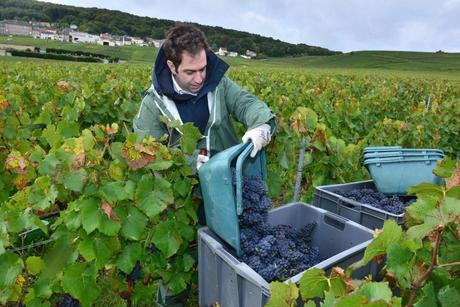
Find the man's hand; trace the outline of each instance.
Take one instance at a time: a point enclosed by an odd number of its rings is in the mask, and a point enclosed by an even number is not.
[[[204,155],[200,154],[197,156],[196,165],[197,172],[202,165],[208,161],[209,161],[209,156]]]
[[[258,152],[269,143],[271,139],[270,126],[267,124],[262,124],[262,125],[247,131],[242,138],[242,140],[245,144],[249,139],[253,142],[254,147],[250,155],[252,158],[256,156],[257,152]]]

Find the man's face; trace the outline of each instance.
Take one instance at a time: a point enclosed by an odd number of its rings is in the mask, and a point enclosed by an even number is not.
[[[207,63],[206,52],[203,48],[197,55],[193,55],[185,51],[182,54],[182,60],[180,65],[176,68],[171,60],[167,60],[167,64],[179,86],[184,90],[194,93],[197,93],[202,87],[204,83],[206,76],[206,67]]]

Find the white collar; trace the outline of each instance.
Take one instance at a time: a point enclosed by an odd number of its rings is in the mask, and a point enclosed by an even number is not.
[[[191,95],[196,96],[199,94],[197,93],[193,93],[182,89],[176,81],[173,75],[174,74],[171,74],[172,82],[173,80],[173,85],[175,92],[179,93],[180,94],[187,94]]]

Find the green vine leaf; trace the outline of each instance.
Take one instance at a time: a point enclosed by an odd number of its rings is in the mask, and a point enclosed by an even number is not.
[[[32,290],[34,295],[33,297],[45,299],[47,300],[52,296],[53,292],[52,287],[51,289],[51,284],[50,280],[41,276],[32,284],[31,290]]]
[[[53,124],[49,124],[43,131],[42,135],[46,140],[48,143],[50,147],[55,148],[59,146],[62,139],[62,138],[57,130],[55,125]]]
[[[79,241],[77,248],[79,252],[84,258],[88,262],[92,261],[97,258],[96,257],[95,249],[94,248],[92,239],[88,235],[80,240]]]
[[[451,222],[455,220],[460,214],[460,203],[458,199],[449,197],[444,198],[436,201],[437,206],[433,209],[429,211],[425,212],[425,216],[423,216],[423,223],[419,225],[413,226],[407,230],[407,238],[414,240],[421,240],[431,233],[434,229],[440,225],[446,225]]]
[[[168,220],[158,224],[155,229],[155,231],[152,240],[154,244],[158,247],[164,255],[168,258],[175,254],[178,250],[183,241],[182,237],[180,235],[176,230],[173,221]]]
[[[115,211],[117,215],[120,219],[122,223],[121,230],[121,234],[127,239],[137,241],[141,238],[145,230],[148,221],[145,215],[134,206],[124,206],[122,207],[116,207]]]
[[[191,123],[185,123],[185,124],[181,126],[182,136],[180,140],[181,145],[181,149],[187,154],[193,154],[197,146],[197,142],[202,138],[202,136],[198,128],[197,128]]]
[[[87,178],[87,172],[83,169],[79,169],[75,171],[70,171],[66,174],[64,176],[64,187],[73,191],[77,192],[81,192],[83,188]]]
[[[102,185],[99,190],[99,195],[104,199],[111,204],[121,201],[134,198],[133,197],[130,185],[130,181],[125,182],[109,182]]]
[[[460,301],[460,293],[459,289],[457,289],[449,285],[447,285],[439,290],[438,294],[438,298],[440,302],[442,307],[451,307],[457,305]]]
[[[446,196],[458,199],[460,199],[460,184],[459,186],[455,186],[446,191]]]
[[[290,307],[295,306],[296,301],[299,295],[299,290],[295,284],[293,283],[286,284],[281,282],[276,281],[270,283],[269,287],[271,295],[269,302],[265,305],[268,307]]]
[[[411,280],[410,279],[410,273],[412,269],[413,265],[413,259],[415,255],[409,248],[405,246],[404,242],[391,244],[388,248],[387,259],[387,267],[389,271],[394,273],[400,284],[404,287],[409,288]]]
[[[43,259],[45,263],[41,273],[40,278],[51,279],[62,272],[66,265],[71,262],[74,251],[71,245],[72,239],[70,234],[64,233],[62,236],[55,240],[54,244],[51,249],[48,250]]]
[[[301,295],[303,299],[318,297],[323,298],[324,296],[324,292],[329,290],[329,281],[325,274],[324,270],[316,268],[311,268],[304,273],[301,278],[299,282],[299,287]]]
[[[102,213],[100,209],[100,200],[93,198],[84,199],[77,201],[78,206],[80,210],[80,218],[83,227],[87,234],[89,234],[95,230],[95,229],[100,228],[102,216]]]
[[[423,222],[428,212],[434,211],[436,207],[437,197],[431,197],[424,196],[426,197],[419,196],[416,202],[409,206],[406,210],[407,210],[407,214],[412,218],[419,222]]]
[[[364,295],[369,302],[374,302],[383,301],[390,306],[391,302],[392,294],[391,290],[388,286],[388,282],[374,282],[370,283],[364,283],[356,292],[357,295]]]
[[[417,194],[417,197],[436,199],[440,199],[444,196],[444,192],[443,187],[434,184],[428,183],[422,183],[414,187],[409,187],[408,192],[408,194]]]
[[[116,263],[117,265],[124,273],[129,274],[133,269],[136,264],[137,261],[141,258],[142,252],[142,248],[140,244],[138,243],[131,243],[124,247],[124,248],[120,255],[118,257]]]
[[[334,278],[330,278],[329,283],[330,281],[330,290],[334,295],[335,296],[343,296],[346,294],[347,290],[347,286],[343,280],[339,277],[332,277]]]
[[[24,265],[21,259],[18,255],[8,252],[1,255],[0,256],[0,302],[4,305],[12,293],[13,289],[12,287],[16,281],[17,276],[22,272]]]
[[[100,290],[96,281],[97,272],[95,264],[76,263],[72,264],[66,268],[63,275],[62,286],[64,290],[75,298],[79,300],[82,306],[92,306],[93,301],[99,296]]]
[[[401,227],[397,225],[395,221],[391,220],[386,220],[383,227],[381,231],[377,236],[367,247],[364,254],[363,258],[359,261],[351,265],[346,271],[354,270],[361,267],[365,265],[375,257],[380,256],[385,254],[387,249],[390,244],[398,242],[403,238],[403,233]]]
[[[190,280],[191,277],[189,273],[183,272],[175,272],[177,273],[173,274],[168,284],[168,285],[174,293],[179,293],[186,289],[187,288],[187,284]]]
[[[436,298],[436,294],[434,286],[432,282],[428,282],[421,290],[422,293],[418,299],[414,306],[419,307],[428,307],[437,306],[438,304]]]
[[[171,184],[165,180],[161,178],[154,178],[151,174],[143,175],[137,186],[135,197],[137,203],[139,207],[149,218],[153,218],[157,216],[166,209],[168,204],[172,204],[174,201],[172,194]]]
[[[179,270],[186,272],[187,272],[192,269],[193,266],[196,262],[194,258],[189,254],[188,255],[187,253],[183,255],[178,257],[177,261],[179,268]]]
[[[59,161],[54,153],[50,153],[40,162],[39,169],[39,173],[42,175],[51,175],[55,173],[57,167],[61,162]]]
[[[55,201],[58,195],[58,192],[54,184],[51,183],[51,178],[47,176],[43,176],[37,178],[32,186],[31,191],[29,198],[29,202],[35,209],[40,210],[45,210],[49,208]]]
[[[44,263],[43,259],[37,256],[29,256],[26,260],[26,265],[29,273],[33,275],[37,275],[42,269],[44,265]]]
[[[452,176],[456,168],[456,166],[457,162],[454,160],[448,157],[444,159],[439,161],[438,162],[436,166],[433,170],[434,174],[439,177],[448,178]]]

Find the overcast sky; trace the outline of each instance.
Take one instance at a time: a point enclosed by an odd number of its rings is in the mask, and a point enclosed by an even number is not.
[[[361,50],[391,50],[460,52],[460,0],[265,0],[109,0],[52,0],[48,2],[88,7],[94,7],[118,10],[136,15],[179,21],[187,21],[250,32],[292,43],[302,43],[345,52]]]

